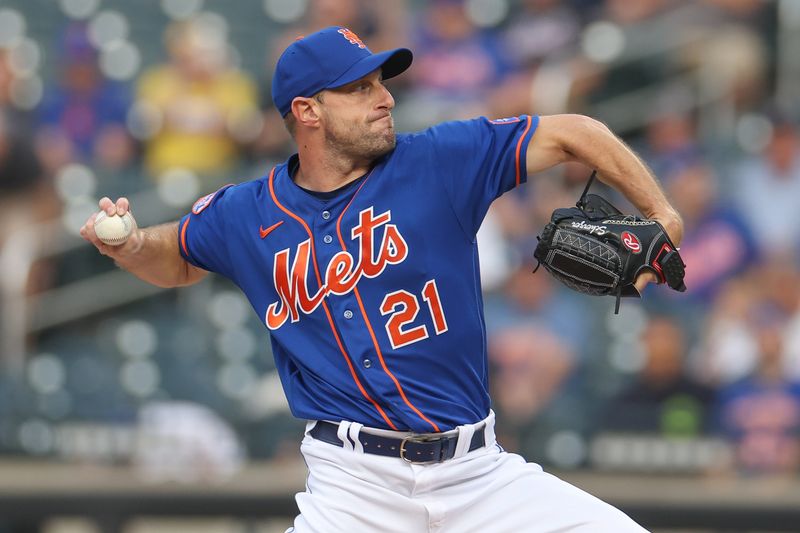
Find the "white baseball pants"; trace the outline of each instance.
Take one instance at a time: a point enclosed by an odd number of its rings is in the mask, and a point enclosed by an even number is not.
[[[455,458],[440,463],[419,465],[407,463],[403,459],[366,454],[353,447],[359,431],[402,437],[404,433],[362,428],[358,423],[341,422],[339,432],[340,437],[350,434],[352,441],[344,437],[342,449],[307,435],[314,423],[309,423],[301,449],[309,470],[305,492],[295,495],[300,513],[287,533],[400,533],[539,532],[625,533],[646,531],[618,509],[544,471],[538,464],[527,463],[521,456],[505,452],[495,443],[493,412],[485,421],[487,446],[465,454],[477,425],[460,426]]]

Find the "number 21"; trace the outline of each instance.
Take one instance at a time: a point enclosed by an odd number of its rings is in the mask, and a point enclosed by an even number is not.
[[[417,296],[404,290],[399,290],[386,295],[381,305],[380,310],[383,315],[391,314],[385,326],[392,346],[395,349],[423,340],[429,337],[427,328],[425,324],[405,329],[403,328],[414,321],[419,313],[420,307]],[[442,307],[435,280],[430,280],[425,285],[422,291],[422,298],[426,302],[433,321],[435,334],[440,335],[448,330],[447,324]]]

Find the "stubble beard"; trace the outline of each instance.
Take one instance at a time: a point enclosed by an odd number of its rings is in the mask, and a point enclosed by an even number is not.
[[[389,128],[376,132],[370,129],[371,124],[356,124],[328,123],[325,129],[326,139],[329,147],[343,155],[349,158],[373,161],[393,150],[396,144],[396,136],[393,121]]]

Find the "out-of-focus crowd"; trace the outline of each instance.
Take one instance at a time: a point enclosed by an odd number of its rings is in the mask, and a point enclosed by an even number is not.
[[[584,113],[605,121],[650,164],[686,223],[681,253],[687,263],[686,294],[650,286],[641,302],[625,302],[619,317],[612,314],[613,301],[579,296],[555,284],[544,271],[531,274],[536,236],[554,208],[574,204],[591,169],[566,164],[537,176],[495,203],[479,235],[491,366],[491,384],[501,443],[535,461],[566,467],[615,465],[620,468],[686,469],[689,462],[663,454],[644,437],[658,436],[662,443],[720,441],[728,452],[695,458],[696,470],[795,475],[800,467],[800,127],[797,114],[800,68],[789,50],[800,34],[800,17],[790,1],[710,0],[686,3],[663,0],[328,0],[236,2],[223,6],[188,0],[137,3],[61,0],[48,7],[21,1],[0,5],[0,344],[8,361],[22,359],[20,370],[9,363],[0,375],[0,451],[52,453],[55,448],[35,445],[43,426],[25,425],[29,418],[54,424],[70,419],[69,411],[43,406],[55,386],[69,387],[73,355],[58,355],[58,347],[81,335],[102,337],[91,316],[28,334],[26,302],[61,283],[78,268],[63,255],[44,253],[56,233],[40,229],[67,226],[74,234],[97,198],[157,189],[169,216],[220,185],[260,176],[292,152],[292,144],[268,92],[276,55],[295,37],[335,23],[351,28],[374,50],[407,45],[416,54],[410,72],[388,83],[397,100],[395,118],[398,130],[415,130],[440,121],[484,115],[495,118],[521,114]],[[251,418],[225,439],[240,442],[251,457],[280,454],[283,442],[265,449],[258,441],[275,437],[275,420],[258,425]],[[140,407],[165,399],[202,405],[208,399],[189,387],[168,389],[166,380],[125,404]],[[225,382],[211,370],[158,367],[160,375],[194,376],[198,383]],[[299,436],[299,426],[286,422],[288,450]],[[84,248],[77,265],[104,260]],[[620,207],[631,209],[614,191],[604,190]],[[103,366],[99,355],[80,368]],[[180,296],[161,303],[180,309]],[[41,390],[19,392],[34,380]],[[28,398],[35,404],[27,414],[21,406]],[[249,404],[249,413],[273,412]],[[93,401],[117,405],[102,394]],[[259,331],[257,345],[264,346],[265,331]],[[97,419],[127,419],[104,414]]]

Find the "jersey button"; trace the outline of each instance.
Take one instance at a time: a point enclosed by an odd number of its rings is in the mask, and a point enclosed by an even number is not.
[[[350,319],[353,317],[353,312],[350,310],[345,310],[343,314],[344,318],[349,320]]]
[[[329,211],[328,212],[327,210],[322,212],[322,218],[326,220],[328,220],[329,219],[331,215]]]
[[[371,366],[371,360],[369,359],[364,359],[363,362],[363,366],[366,368],[370,368]]]
[[[323,238],[324,243],[329,244],[333,241],[332,236],[328,235],[325,235]]]

